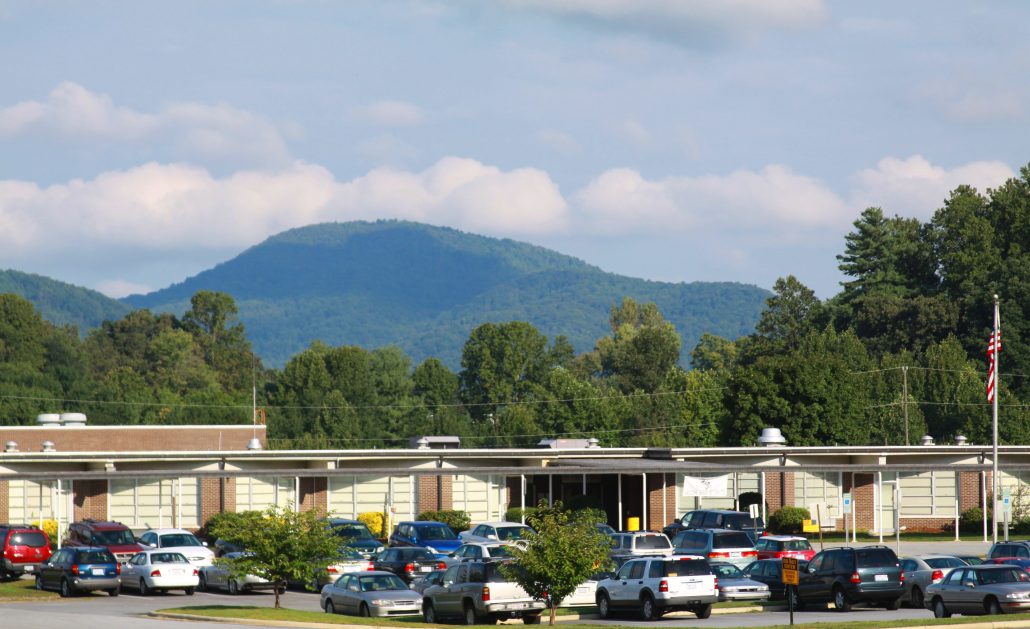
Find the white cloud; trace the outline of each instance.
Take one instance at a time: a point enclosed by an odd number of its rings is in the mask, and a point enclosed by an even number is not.
[[[117,299],[134,294],[145,294],[154,290],[154,288],[145,284],[137,283],[119,279],[99,281],[96,285],[96,290],[112,298]]]
[[[822,0],[722,0],[716,2],[681,0],[506,0],[507,5],[563,18],[587,21],[618,30],[630,30],[668,38],[685,45],[709,42],[716,38],[735,37],[751,37],[770,30],[810,28],[824,22],[828,15]]]
[[[860,209],[871,206],[882,207],[886,213],[917,217],[923,220],[929,219],[953,190],[960,185],[970,185],[983,192],[988,188],[996,187],[1016,174],[1007,164],[997,161],[982,161],[972,162],[949,169],[932,164],[924,156],[916,155],[905,159],[889,157],[880,160],[874,168],[862,170],[852,177],[855,187],[851,195],[853,207]]]
[[[578,141],[571,135],[567,133],[555,130],[542,130],[536,134],[537,141],[555,151],[566,154],[578,153],[583,149]]]
[[[425,120],[425,114],[419,107],[411,103],[395,100],[381,100],[366,105],[354,108],[353,115],[360,120],[376,125],[388,127],[404,127],[421,125]]]
[[[73,141],[87,141],[94,150],[97,142],[124,143],[137,147],[148,142],[154,146],[166,146],[182,157],[197,157],[269,165],[281,165],[290,162],[289,151],[278,128],[260,116],[225,104],[171,103],[157,113],[143,113],[115,104],[110,96],[93,92],[76,83],[64,82],[53,89],[44,101],[25,101],[0,109],[0,137],[38,135]]]

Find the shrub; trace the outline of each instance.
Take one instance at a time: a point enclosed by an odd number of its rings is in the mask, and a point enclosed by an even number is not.
[[[778,510],[770,516],[768,526],[773,532],[781,534],[799,534],[803,532],[803,521],[811,518],[809,510],[803,507],[785,506]]]
[[[763,500],[762,494],[758,492],[744,492],[738,495],[738,509],[746,513],[749,509],[750,505],[755,504],[761,507]]]
[[[961,533],[974,533],[981,532],[983,527],[983,510],[979,507],[973,507],[961,513],[959,523]]]
[[[52,519],[45,519],[42,523],[42,529],[46,534],[50,541],[50,545],[52,549],[56,549],[57,543],[58,524],[56,520]]]
[[[384,539],[389,535],[389,531],[384,531],[384,526],[385,522],[382,512],[363,512],[358,514],[357,519],[368,527],[373,536],[379,539]]]
[[[240,530],[246,524],[263,517],[262,511],[242,511],[240,512],[223,512],[212,515],[197,532],[197,536],[202,539],[206,539],[209,543],[213,543],[215,540],[211,538],[211,530],[219,528],[224,531],[229,530]],[[236,544],[235,540],[226,538],[225,540]],[[226,522],[225,526],[221,525]]]
[[[456,533],[470,529],[471,522],[469,514],[461,510],[444,510],[442,511],[427,511],[418,515],[417,520],[424,521],[435,521],[445,523]]]
[[[505,511],[504,520],[510,522],[521,522],[524,515],[527,520],[532,517],[536,510],[536,507],[528,507],[524,508],[518,507],[512,507]]]

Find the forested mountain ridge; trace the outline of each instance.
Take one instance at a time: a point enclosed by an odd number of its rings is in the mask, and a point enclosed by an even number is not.
[[[46,320],[59,326],[68,325],[74,326],[82,333],[97,327],[105,320],[116,320],[128,313],[133,307],[95,291],[39,275],[26,273],[14,270],[0,270],[0,293],[11,293],[19,295],[32,302]]]
[[[149,294],[127,297],[126,303],[160,312],[184,313],[191,296],[201,289],[231,294],[256,352],[270,365],[281,365],[316,339],[332,345],[351,344],[369,348],[397,345],[416,361],[433,356],[457,368],[461,344],[475,326],[485,322],[527,320],[549,336],[566,335],[577,351],[588,351],[607,328],[607,311],[626,296],[657,304],[681,334],[684,348],[693,347],[704,332],[735,339],[752,331],[768,292],[755,286],[732,283],[677,283],[654,282],[610,274],[575,258],[529,244],[465,233],[458,230],[402,221],[381,221],[320,224],[285,231],[225,262],[173,286]]]

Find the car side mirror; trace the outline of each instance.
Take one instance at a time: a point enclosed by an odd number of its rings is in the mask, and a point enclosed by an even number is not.
[[[815,567],[811,566],[810,565],[807,569],[808,572],[814,574],[816,570]]]
[[[202,541],[202,546],[207,547],[208,547],[208,542],[204,541]]]
[[[487,533],[486,538],[492,540],[496,540],[498,539],[496,534],[488,534]]]
[[[967,581],[963,582],[963,587],[966,587],[975,589],[976,585],[973,581]]]

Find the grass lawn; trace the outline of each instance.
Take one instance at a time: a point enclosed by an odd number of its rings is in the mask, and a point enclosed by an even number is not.
[[[55,592],[36,590],[34,580],[25,578],[12,581],[0,581],[0,601],[48,598],[58,598],[58,594]]]
[[[1019,614],[1000,616],[964,616],[947,619],[937,619],[933,618],[921,619],[869,621],[806,623],[792,625],[782,624],[769,626],[764,629],[827,629],[840,627],[848,629],[881,629],[895,627],[936,625],[958,625],[991,622],[1025,621],[1030,620],[1030,614]]]

